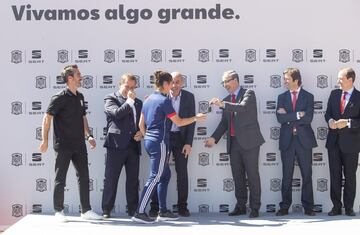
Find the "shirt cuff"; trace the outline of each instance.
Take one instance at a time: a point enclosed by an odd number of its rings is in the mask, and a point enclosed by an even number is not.
[[[126,103],[128,103],[132,108],[134,105],[135,101],[133,99],[129,98],[127,98]]]
[[[348,119],[347,126],[349,128],[351,128],[351,119]]]
[[[300,112],[296,112],[297,120],[301,119],[300,118]]]

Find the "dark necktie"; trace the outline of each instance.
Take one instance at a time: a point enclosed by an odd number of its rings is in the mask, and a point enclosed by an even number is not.
[[[233,114],[234,115],[232,111],[230,119],[231,124],[230,129],[230,134],[231,136],[235,136],[234,120]],[[236,99],[235,94],[232,94],[232,98],[231,102],[234,103],[236,102]]]
[[[343,114],[345,109],[346,99],[346,95],[349,93],[345,91],[344,90],[343,95],[341,101],[340,108],[341,114]]]

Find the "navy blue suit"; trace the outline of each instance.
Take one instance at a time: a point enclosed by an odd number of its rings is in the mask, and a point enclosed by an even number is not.
[[[312,181],[312,148],[316,147],[317,143],[315,137],[311,124],[313,119],[314,105],[314,97],[312,94],[301,88],[298,95],[295,110],[293,110],[292,104],[292,100],[290,91],[286,91],[278,96],[277,107],[277,111],[281,108],[285,109],[286,113],[282,114],[277,112],[276,114],[278,122],[281,124],[280,133],[279,148],[281,151],[282,169],[283,173],[282,184],[282,201],[279,208],[288,210],[292,203],[292,183],[295,158],[298,161],[303,181],[302,186],[301,202],[305,210],[313,210],[314,203]],[[299,119],[297,119],[297,112],[301,111],[305,111],[305,115]]]
[[[108,95],[104,98],[105,103],[104,107],[107,121],[107,132],[104,146],[107,150],[104,187],[102,198],[102,209],[109,212],[113,209],[116,197],[117,187],[120,174],[123,166],[125,165],[126,175],[126,195],[128,211],[128,215],[132,215],[135,211],[138,203],[138,197],[139,181],[138,177],[139,173],[139,156],[141,153],[141,143],[134,140],[134,136],[139,129],[138,125],[142,106],[142,102],[136,98],[134,104],[136,111],[136,123],[134,123],[134,117],[133,110],[124,97],[118,91]]]
[[[326,145],[328,152],[330,172],[330,194],[334,209],[339,211],[342,207],[341,196],[341,188],[342,176],[344,173],[345,180],[343,200],[345,209],[347,211],[352,210],[356,193],[356,173],[358,165],[358,154],[360,151],[360,93],[358,90],[354,89],[343,113],[340,112],[340,103],[342,95],[342,90],[336,89],[331,92],[328,102],[325,118],[328,123],[330,119],[338,120],[341,119],[350,119],[350,128],[346,127],[341,129],[329,129]]]

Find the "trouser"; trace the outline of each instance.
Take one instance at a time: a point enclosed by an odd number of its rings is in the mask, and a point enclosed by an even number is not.
[[[292,203],[292,184],[294,168],[295,160],[296,158],[301,172],[302,179],[302,183],[301,198],[302,205],[305,210],[312,210],[314,206],[313,190],[312,179],[312,148],[306,149],[302,146],[299,140],[297,135],[293,135],[288,149],[281,151],[282,169],[283,174],[282,181],[282,202],[280,202],[280,209],[289,209]]]
[[[175,168],[177,175],[177,186],[178,200],[177,205],[179,209],[183,209],[187,208],[188,192],[188,173],[187,166],[188,160],[182,152],[183,146],[182,140],[180,132],[170,132],[170,151],[174,157],[175,164]],[[157,194],[153,194],[151,202],[151,208],[157,210],[159,206],[158,205],[158,201]]]
[[[356,173],[358,165],[358,153],[344,153],[339,149],[338,143],[331,148],[328,149],[329,164],[330,172],[330,195],[333,205],[335,209],[342,209],[341,195],[342,196],[341,188],[342,190],[342,176],[344,173],[345,181],[343,192],[343,199],[345,210],[349,210],[353,209],[356,192]]]
[[[231,168],[234,181],[235,185],[235,196],[237,200],[236,207],[243,208],[246,206],[247,198],[248,196],[246,182],[246,177],[247,175],[250,193],[249,198],[249,205],[251,209],[259,210],[261,204],[260,200],[261,196],[261,188],[259,172],[258,161],[260,147],[255,147],[251,149],[246,150],[241,147],[238,143],[235,137],[231,137],[230,156]]]
[[[137,213],[144,213],[147,205],[154,192],[156,191],[159,199],[159,206],[161,212],[165,212],[167,209],[166,204],[166,200],[168,184],[170,180],[171,174],[169,166],[169,155],[167,149],[167,147],[164,142],[159,143],[149,140],[145,140],[144,143],[145,148],[150,158],[150,174],[148,179],[143,189],[138,206]]]
[[[104,188],[102,196],[102,207],[103,211],[111,211],[114,206],[117,192],[117,188],[119,179],[123,166],[125,166],[126,174],[126,196],[128,213],[133,214],[137,208],[138,203],[139,199],[139,156],[137,144],[135,141],[130,141],[130,142],[126,149],[119,150],[115,149],[107,148],[107,154],[105,170]]]
[[[54,192],[53,197],[54,207],[55,211],[62,211],[64,208],[64,190],[66,183],[66,177],[70,162],[71,160],[75,168],[79,189],[81,209],[81,212],[84,213],[91,210],[90,202],[89,189],[89,179],[88,160],[87,153],[83,151],[78,151],[66,150],[62,149],[54,152],[56,156],[55,167],[55,173]]]

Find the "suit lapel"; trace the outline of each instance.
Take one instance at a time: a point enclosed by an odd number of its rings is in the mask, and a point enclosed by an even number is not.
[[[241,102],[242,98],[245,93],[246,90],[245,89],[241,87],[236,98],[236,103],[237,103]],[[231,101],[231,94],[230,96],[230,103]]]
[[[289,89],[285,94],[285,108],[287,112],[293,112],[292,106],[292,102],[291,93]]]
[[[356,92],[358,92],[354,87],[354,89],[350,98],[349,101],[345,107],[343,115],[348,111],[349,111],[349,108],[353,106],[354,100],[355,100],[358,93]],[[340,96],[341,97],[340,100],[342,97],[342,92]],[[339,106],[340,108],[340,103]]]

